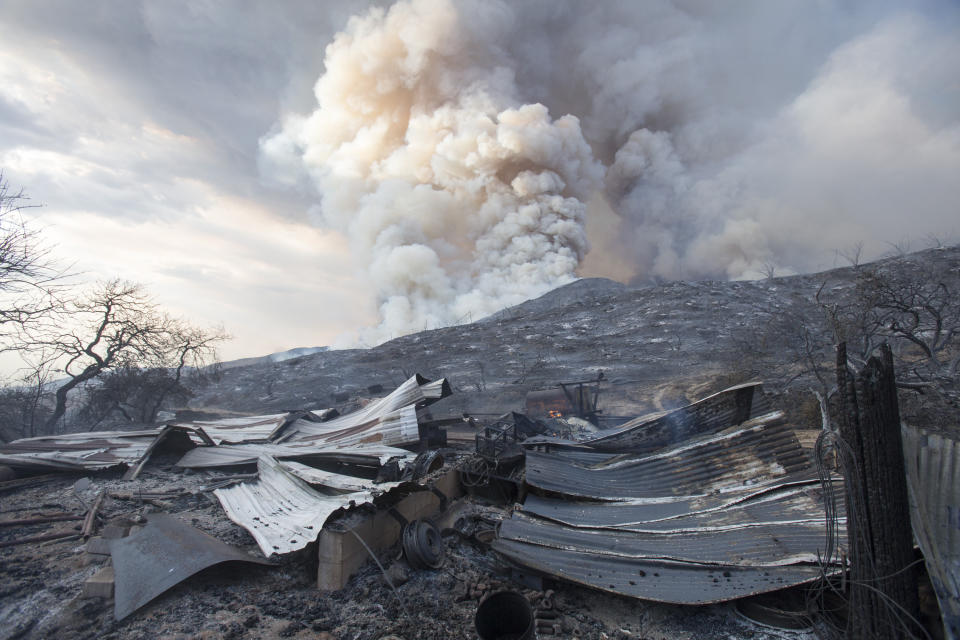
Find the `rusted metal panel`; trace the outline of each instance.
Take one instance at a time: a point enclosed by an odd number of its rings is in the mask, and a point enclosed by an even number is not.
[[[960,440],[954,435],[919,429],[904,425],[902,429],[905,463],[913,529],[923,554],[930,577],[939,602],[943,620],[945,636],[951,640],[960,640]]]
[[[528,451],[526,463],[526,482],[539,489],[568,495],[612,501],[641,498],[662,498],[670,496],[696,497],[749,489],[785,477],[813,473],[809,459],[792,431],[783,424],[781,412],[776,412],[730,431],[700,438],[648,455],[626,454],[592,465],[573,463],[551,454]]]
[[[212,565],[230,561],[240,561],[268,565],[272,564],[262,558],[251,556],[240,549],[226,544],[167,514],[149,514],[146,527],[128,537],[111,541],[110,548],[115,574],[115,592],[114,617],[120,621],[165,591],[192,575]]]
[[[732,387],[680,408],[636,418],[614,429],[604,431],[584,441],[596,450],[645,452],[656,450],[693,437],[717,432],[763,414],[769,408],[762,396],[762,382],[753,382]]]
[[[493,549],[519,565],[535,571],[606,591],[653,601],[681,604],[707,604],[735,599],[814,581],[821,575],[820,567],[815,565],[798,565],[759,567],[728,565],[713,565],[641,558],[628,558],[569,550],[510,540],[497,539],[492,544]]]

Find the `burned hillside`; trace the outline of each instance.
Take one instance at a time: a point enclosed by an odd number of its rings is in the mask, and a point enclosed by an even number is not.
[[[439,411],[453,417],[463,412],[491,414],[522,408],[527,391],[604,374],[603,404],[606,416],[625,416],[672,408],[729,385],[763,378],[768,392],[793,392],[787,410],[814,400],[809,390],[829,385],[834,345],[841,332],[849,342],[855,338],[852,327],[838,332],[832,313],[845,312],[862,323],[858,285],[873,267],[904,277],[914,272],[922,279],[931,272],[942,275],[953,301],[960,299],[960,248],[933,249],[877,263],[836,269],[824,273],[741,282],[677,282],[654,286],[631,287],[605,279],[583,279],[472,324],[433,330],[398,338],[371,349],[330,351],[274,363],[226,369],[220,382],[200,391],[189,407],[217,414],[229,411],[256,412],[298,408],[324,408],[370,395],[369,386],[392,390],[414,372],[450,379],[456,393]],[[960,352],[960,311],[953,304],[943,331],[953,333],[945,349],[955,361]],[[926,400],[956,399],[956,388],[943,378]],[[885,336],[874,327],[871,345]],[[912,376],[911,367],[901,367],[904,375]]]

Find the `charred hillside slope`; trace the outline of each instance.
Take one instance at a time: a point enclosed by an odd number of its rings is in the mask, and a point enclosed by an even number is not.
[[[281,409],[318,408],[342,405],[347,399],[372,395],[368,388],[377,384],[389,391],[413,373],[449,378],[456,394],[436,407],[437,418],[464,412],[493,414],[522,408],[527,391],[555,386],[556,382],[604,378],[601,405],[607,415],[632,415],[674,406],[749,378],[765,380],[768,392],[785,393],[805,403],[813,401],[812,389],[827,389],[833,380],[834,343],[839,334],[853,343],[877,343],[888,336],[890,319],[875,309],[877,279],[907,295],[925,282],[947,292],[943,316],[960,331],[960,313],[955,302],[960,296],[960,247],[927,250],[874,263],[806,275],[737,282],[720,281],[680,282],[635,288],[601,278],[582,279],[477,322],[408,335],[373,348],[321,352],[284,361],[226,368],[219,381],[199,391],[188,408],[213,413],[263,413]],[[896,338],[905,376],[914,376],[927,402],[933,395],[947,403],[935,403],[948,411],[955,386],[943,372],[925,377],[914,365],[923,358],[918,348],[903,337]],[[959,335],[953,335],[943,348],[942,358],[956,357]],[[926,328],[915,328],[924,339]]]

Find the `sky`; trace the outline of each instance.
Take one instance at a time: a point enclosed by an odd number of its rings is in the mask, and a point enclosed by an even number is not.
[[[235,338],[220,349],[226,360],[306,346],[372,344],[415,330],[471,320],[583,276],[605,276],[639,284],[682,278],[747,278],[831,268],[841,252],[862,243],[867,258],[901,247],[956,239],[960,226],[960,25],[956,3],[839,0],[720,3],[690,0],[635,2],[401,0],[396,2],[315,1],[5,0],[0,6],[0,168],[11,187],[22,187],[40,207],[27,213],[60,260],[91,281],[116,277],[142,282],[164,308],[201,326],[221,325]]]

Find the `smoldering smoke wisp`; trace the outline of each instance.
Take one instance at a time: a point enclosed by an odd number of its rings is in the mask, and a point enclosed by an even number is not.
[[[325,71],[315,85],[317,108],[310,114],[289,114],[260,142],[263,174],[276,182],[309,185],[320,195],[319,222],[342,232],[366,270],[379,304],[381,324],[360,336],[369,345],[405,333],[475,319],[575,279],[580,273],[650,279],[756,277],[772,270],[780,274],[825,267],[832,250],[862,242],[868,255],[910,236],[954,233],[951,205],[960,199],[960,47],[957,10],[945,2],[917,3],[910,11],[882,2],[747,2],[732,6],[703,1],[582,3],[573,1],[403,0],[355,15],[326,49]],[[606,215],[603,232],[587,234],[589,219]]]

